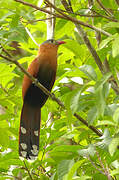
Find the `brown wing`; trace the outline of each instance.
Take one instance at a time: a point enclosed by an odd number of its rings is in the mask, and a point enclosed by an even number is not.
[[[39,70],[40,62],[38,57],[34,59],[28,68],[28,70],[27,70],[32,76],[36,77]],[[24,77],[22,87],[22,96],[24,100],[24,97],[28,89],[32,83],[32,82],[27,75],[24,75]]]

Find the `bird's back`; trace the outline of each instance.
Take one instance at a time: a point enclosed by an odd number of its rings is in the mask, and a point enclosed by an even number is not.
[[[37,106],[42,107],[45,103],[48,97],[44,92],[33,83],[32,83],[27,90],[27,91],[24,97],[24,102],[29,104],[30,105],[35,107]],[[49,64],[44,64],[40,65],[40,66],[36,77],[41,84],[50,91],[51,91],[53,85],[55,80],[56,75],[56,71],[55,70],[51,68]]]

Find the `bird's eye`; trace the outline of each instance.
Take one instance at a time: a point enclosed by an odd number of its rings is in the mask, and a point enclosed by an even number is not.
[[[54,43],[54,40],[52,39],[49,41],[52,43]]]

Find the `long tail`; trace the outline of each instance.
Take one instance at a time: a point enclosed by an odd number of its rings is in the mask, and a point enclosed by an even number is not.
[[[41,109],[38,107],[32,107],[28,104],[25,104],[24,102],[21,115],[20,127],[19,132],[19,155],[27,159],[35,159],[37,157],[39,150],[39,139],[40,129],[41,113]]]

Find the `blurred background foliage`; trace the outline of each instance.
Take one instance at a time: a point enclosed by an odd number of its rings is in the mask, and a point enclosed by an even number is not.
[[[21,89],[22,85],[23,74],[17,66],[0,57],[0,179],[19,179],[64,180],[84,180],[89,179],[100,180],[112,179],[119,180],[119,93],[115,93],[111,86],[110,82],[112,77],[119,85],[119,0],[71,0],[73,12],[70,16],[108,32],[111,36],[107,36],[99,32],[96,32],[90,28],[82,26],[88,37],[92,45],[98,54],[102,62],[108,61],[109,67],[108,72],[104,74],[101,73],[92,56],[82,39],[77,30],[74,23],[67,19],[56,18],[55,33],[55,39],[65,40],[66,44],[62,45],[59,49],[58,56],[58,61],[57,78],[52,91],[64,104],[66,109],[62,108],[55,102],[49,99],[42,109],[42,121],[40,139],[40,150],[37,160],[33,162],[23,161],[19,158],[18,151],[18,144],[19,122],[22,103]],[[31,62],[37,55],[38,47],[29,36],[25,28],[27,27],[38,44],[46,40],[47,32],[46,20],[46,14],[33,8],[11,0],[0,0],[0,54],[7,55],[16,60],[26,69]],[[94,126],[100,130],[103,135],[100,137],[72,115],[77,112],[90,125]],[[34,0],[27,0],[25,1],[38,6],[42,1]],[[56,7],[65,10],[60,0],[56,0]],[[45,5],[43,1],[40,7],[44,8]],[[100,2],[103,6],[101,8]]]

